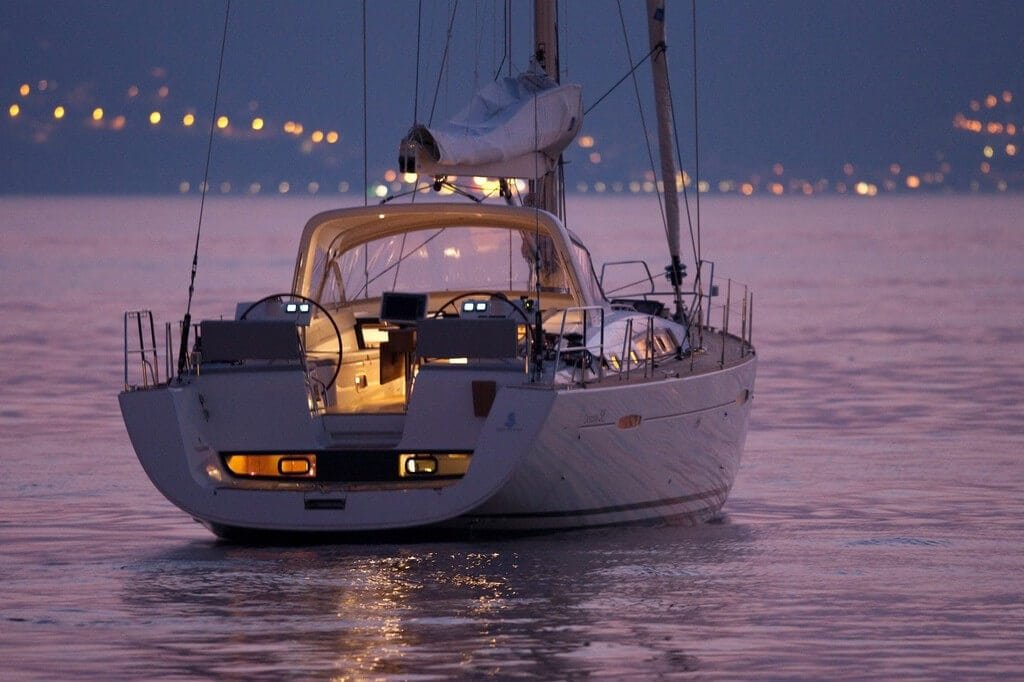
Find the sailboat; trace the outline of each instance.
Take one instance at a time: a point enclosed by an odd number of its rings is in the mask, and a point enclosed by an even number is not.
[[[483,175],[530,188],[523,201],[505,203],[432,201],[343,208],[314,215],[302,230],[291,288],[238,305],[231,319],[184,321],[175,372],[171,326],[165,327],[163,380],[152,315],[147,311],[125,312],[125,387],[118,397],[128,433],[144,470],[161,494],[219,536],[230,538],[264,534],[334,534],[453,529],[488,531],[544,531],[670,520],[697,523],[719,515],[739,468],[753,396],[757,356],[751,342],[752,297],[727,298],[719,327],[710,320],[717,289],[711,264],[701,261],[692,289],[685,290],[678,235],[678,197],[664,50],[664,8],[659,0],[647,0],[660,131],[664,195],[671,228],[668,287],[659,291],[647,265],[641,293],[609,296],[582,240],[560,219],[560,153],[577,135],[582,122],[579,86],[559,84],[554,2],[536,0],[534,67],[519,77],[496,81],[450,122],[434,127],[415,126],[399,145],[402,169],[430,179],[436,189],[455,175]],[[739,312],[739,333],[728,329]]]

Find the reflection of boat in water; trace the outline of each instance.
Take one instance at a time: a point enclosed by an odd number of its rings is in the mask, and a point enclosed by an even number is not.
[[[126,314],[126,389],[119,397],[129,435],[146,472],[168,499],[221,535],[247,530],[298,532],[374,531],[436,526],[505,530],[540,530],[613,524],[674,517],[703,520],[719,511],[733,483],[745,438],[756,367],[744,298],[741,335],[713,329],[702,322],[707,295],[682,291],[677,238],[668,276],[674,290],[659,296],[645,265],[642,292],[609,301],[582,242],[558,219],[557,156],[573,136],[526,131],[533,146],[445,156],[445,134],[477,123],[471,110],[450,129],[415,130],[402,144],[403,165],[442,179],[445,172],[485,168],[495,176],[509,160],[509,174],[530,175],[534,198],[528,206],[423,202],[336,210],[313,216],[302,233],[292,290],[238,306],[235,319],[200,322],[192,352],[180,354],[177,375],[162,384],[155,375],[157,357],[149,313]],[[579,89],[562,88],[536,71],[518,88],[524,107],[565,92],[552,108],[579,129]],[[496,120],[516,127],[515,96],[509,96]],[[140,379],[128,377],[131,359],[142,359]],[[141,341],[128,349],[129,321]],[[556,43],[551,37],[537,36],[538,45]]]

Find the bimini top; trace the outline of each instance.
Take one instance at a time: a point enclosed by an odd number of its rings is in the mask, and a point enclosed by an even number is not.
[[[596,277],[588,250],[555,216],[541,209],[484,204],[422,202],[414,204],[368,206],[328,211],[312,217],[305,226],[299,248],[292,290],[326,304],[337,304],[379,297],[386,291],[432,292],[459,291],[505,291],[530,295],[539,285],[540,291],[571,296],[578,305],[600,305],[605,301]]]

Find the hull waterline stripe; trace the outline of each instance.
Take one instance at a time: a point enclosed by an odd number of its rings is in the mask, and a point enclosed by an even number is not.
[[[720,497],[724,498],[728,492],[728,486],[719,489],[673,498],[667,498],[636,503],[579,510],[511,513],[505,514],[470,514],[464,515],[472,518],[491,519],[557,518],[596,515],[676,505],[694,501]]]

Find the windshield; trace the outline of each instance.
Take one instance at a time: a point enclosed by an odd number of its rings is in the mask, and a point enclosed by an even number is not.
[[[541,236],[538,250],[536,234],[524,231],[490,227],[446,227],[413,231],[364,243],[340,254],[334,247],[318,249],[314,260],[312,290],[321,303],[327,305],[380,297],[384,291],[424,292],[481,290],[529,292],[535,290],[534,265],[539,259],[541,292],[569,293],[568,276],[549,237]]]

